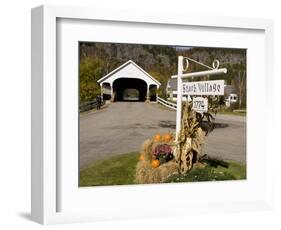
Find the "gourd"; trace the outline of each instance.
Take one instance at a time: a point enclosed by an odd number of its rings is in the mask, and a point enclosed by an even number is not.
[[[141,161],[145,160],[144,159],[144,155],[142,154],[140,154],[139,159]]]
[[[151,166],[154,168],[156,168],[160,166],[160,161],[156,159],[155,159],[151,161]]]
[[[166,142],[170,142],[172,139],[172,135],[168,133],[164,135],[163,134],[162,140]]]
[[[161,141],[161,135],[160,134],[156,134],[154,137],[154,141],[157,142]]]

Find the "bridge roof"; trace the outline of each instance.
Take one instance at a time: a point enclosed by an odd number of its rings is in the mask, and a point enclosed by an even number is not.
[[[112,77],[118,75],[118,73],[127,68],[129,69],[129,66],[133,66],[135,71],[132,75],[132,73],[130,73],[132,78],[134,78],[134,73],[139,72],[138,74],[138,78],[142,78],[139,76],[147,77],[155,84],[159,86],[162,84],[158,81],[143,69],[141,67],[131,60],[129,60],[112,71],[98,80],[97,82],[99,83],[103,83],[104,81],[108,80]],[[126,72],[125,70],[124,72]],[[143,80],[145,80],[144,78]]]

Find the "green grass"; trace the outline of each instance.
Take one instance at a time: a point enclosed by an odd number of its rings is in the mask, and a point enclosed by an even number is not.
[[[235,112],[228,110],[222,109],[218,111],[217,114],[229,115],[242,116],[244,117],[247,116],[247,112]],[[169,111],[176,111],[172,109],[164,106],[164,105],[158,103],[158,107]]]
[[[108,159],[97,162],[84,169],[80,171],[80,179],[79,186],[94,186],[117,185],[123,185],[134,184],[135,171],[136,165],[138,161],[138,152],[132,152],[130,153],[124,154],[108,158]],[[186,175],[176,175],[169,178],[166,182],[185,182],[208,181],[235,180],[246,179],[246,166],[242,164],[236,162],[230,161],[230,165],[229,168],[224,168],[219,166],[216,168],[209,166],[202,169],[193,169]]]
[[[168,178],[167,182],[189,182],[208,181],[212,181],[233,180],[239,180],[246,179],[246,167],[244,164],[236,163],[238,162],[229,161],[229,168],[226,168],[219,166],[217,168],[209,166],[206,166],[206,167],[202,169],[196,168],[192,169],[188,174],[184,175],[176,175],[169,178]]]
[[[108,158],[108,159],[97,162],[84,169],[80,171],[80,177],[79,186],[90,186],[115,185],[134,184],[135,169],[138,161],[138,152],[132,152],[130,153],[124,154]]]
[[[221,110],[216,113],[218,114],[233,115],[240,116],[245,116],[248,114],[245,112],[234,112],[225,110]]]

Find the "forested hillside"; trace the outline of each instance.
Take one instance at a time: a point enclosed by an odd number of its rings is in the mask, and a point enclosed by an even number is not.
[[[162,93],[167,83],[168,78],[173,74],[175,74],[177,66],[177,54],[176,49],[170,47],[164,46],[141,45],[129,44],[119,44],[97,43],[80,43],[80,99],[83,101],[92,99],[101,91],[96,81],[100,78],[113,70],[130,59],[140,66],[156,79],[162,83]]]
[[[180,55],[187,56],[211,66],[214,59],[219,59],[221,67],[228,67],[228,74],[224,76],[220,75],[219,78],[223,78],[227,80],[228,84],[232,84],[237,88],[237,92],[242,96],[241,104],[245,104],[246,100],[246,50],[238,49],[212,48],[202,48],[197,47],[193,48],[189,47],[178,47],[155,45],[122,44],[112,43],[96,43],[82,42],[79,44],[80,58],[80,69],[79,73],[80,81],[80,101],[86,101],[91,100],[96,97],[96,95],[100,93],[100,88],[97,82],[97,80],[130,59],[140,66],[149,73],[162,84],[159,92],[160,96],[165,97],[165,91],[167,82],[171,76],[177,73],[177,56]],[[205,68],[192,64],[191,63],[189,71],[197,71]],[[209,79],[216,79],[216,76],[213,76]]]

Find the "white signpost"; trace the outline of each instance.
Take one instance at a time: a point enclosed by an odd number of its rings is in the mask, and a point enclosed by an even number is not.
[[[219,68],[219,61],[214,59],[213,66],[214,67],[210,67],[206,65],[187,57],[179,56],[178,59],[178,74],[171,77],[173,78],[177,78],[177,106],[176,129],[176,142],[178,138],[181,127],[182,100],[183,95],[224,95],[224,81],[222,80],[211,81],[191,82],[183,82],[183,79],[198,77],[214,75],[223,74],[227,73],[227,68]],[[189,61],[191,61],[204,66],[210,70],[190,73],[183,73],[188,70]],[[193,109],[198,110],[206,111],[206,106],[208,109],[208,100],[206,105],[206,100],[201,97],[196,99],[195,100],[195,104],[193,103]],[[186,66],[187,67],[183,68],[183,63],[184,59],[186,62]]]

